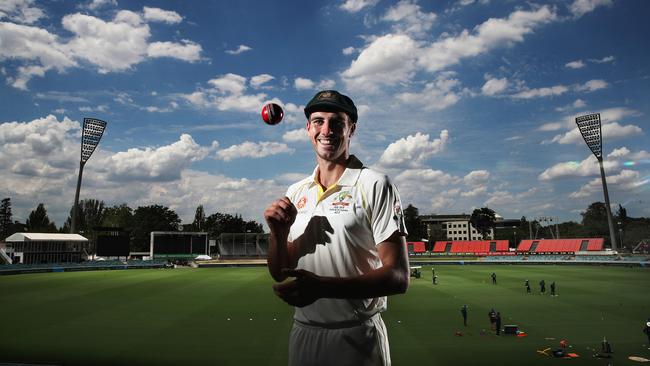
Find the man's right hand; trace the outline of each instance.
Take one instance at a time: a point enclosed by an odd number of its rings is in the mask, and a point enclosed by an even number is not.
[[[297,210],[288,197],[283,197],[270,204],[266,209],[264,213],[264,217],[272,234],[278,235],[279,234],[284,234],[288,235],[290,227],[295,221],[297,214]]]

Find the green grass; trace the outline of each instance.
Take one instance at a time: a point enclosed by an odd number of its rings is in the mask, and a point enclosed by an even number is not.
[[[0,362],[22,362],[77,365],[286,365],[288,336],[293,310],[273,295],[270,278],[265,268],[212,268],[202,269],[96,271],[0,276]],[[422,267],[423,279],[413,279],[406,295],[390,297],[388,310],[383,316],[388,328],[393,365],[547,365],[567,362],[573,365],[607,365],[606,361],[593,358],[592,348],[598,348],[604,335],[613,346],[615,365],[635,364],[626,357],[634,355],[650,358],[647,341],[641,330],[650,313],[650,273],[649,269],[584,266],[514,266],[440,265],[435,267],[440,285],[431,285],[430,267]],[[492,307],[501,312],[504,324],[518,324],[529,336],[522,338],[490,335],[487,311]],[[536,349],[558,348],[560,339],[567,339],[579,359],[559,360],[537,354]],[[539,296],[537,283],[543,278],[548,285],[556,280],[559,297]],[[463,328],[460,306],[469,305],[469,327]],[[527,295],[523,285],[526,278],[530,280],[534,295]],[[491,285],[489,275],[495,270],[499,285]],[[459,329],[464,336],[453,335]],[[489,334],[480,335],[483,328]]]

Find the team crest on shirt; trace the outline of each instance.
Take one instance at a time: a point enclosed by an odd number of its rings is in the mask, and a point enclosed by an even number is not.
[[[299,210],[304,208],[306,204],[307,200],[306,196],[304,196],[297,202],[296,207]]]
[[[336,214],[343,212],[348,212],[350,203],[352,197],[348,191],[343,191],[336,194],[336,196],[331,203],[329,211]]]

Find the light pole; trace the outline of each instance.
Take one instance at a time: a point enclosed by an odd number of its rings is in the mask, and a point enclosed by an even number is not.
[[[617,251],[617,243],[612,216],[604,169],[603,165],[602,148],[602,132],[600,115],[599,113],[595,113],[576,117],[575,121],[587,145],[597,159],[599,164],[605,201],[605,205],[607,216],[611,242],[612,250]]]
[[[106,122],[98,119],[90,118],[84,118],[81,146],[81,155],[78,179],[72,213],[70,233],[75,233],[76,227],[77,206],[78,206],[83,170],[84,166],[95,150],[102,136],[106,126]]]
[[[622,233],[623,229],[622,226],[622,222],[619,221],[618,223],[619,239],[619,240],[621,247],[625,248],[625,246],[623,242]]]

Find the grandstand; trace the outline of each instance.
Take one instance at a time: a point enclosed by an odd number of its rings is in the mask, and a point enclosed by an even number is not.
[[[30,264],[68,262],[80,262],[88,258],[88,239],[80,235],[76,234],[40,233],[16,233],[6,238],[6,253],[10,258],[12,264]]]
[[[604,238],[576,238],[574,239],[551,239],[529,240],[522,240],[517,247],[517,253],[544,253],[553,254],[583,252],[589,252],[604,251]]]
[[[459,254],[483,256],[490,255],[506,255],[509,253],[508,240],[483,240],[479,241],[438,241],[434,244],[432,254],[448,254],[455,255]]]

